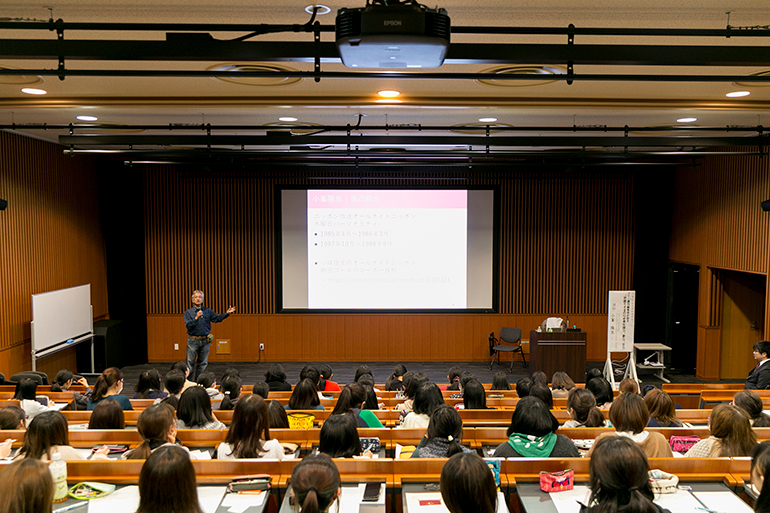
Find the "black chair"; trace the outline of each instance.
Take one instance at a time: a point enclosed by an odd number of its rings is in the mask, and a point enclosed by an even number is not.
[[[38,385],[50,385],[47,374],[37,371],[24,371],[13,375],[9,379],[10,382],[17,383],[24,378],[28,378],[32,379],[37,382]]]
[[[523,351],[521,339],[522,330],[518,328],[512,328],[502,327],[500,333],[500,340],[496,339],[493,331],[489,336],[489,349],[492,360],[490,364],[491,371],[496,356],[499,364],[500,362],[500,352],[511,353],[511,363],[510,372],[512,372],[514,359],[517,352],[521,353],[524,363],[524,367],[528,367]]]

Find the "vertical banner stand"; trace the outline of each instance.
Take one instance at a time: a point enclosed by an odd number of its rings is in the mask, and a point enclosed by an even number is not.
[[[613,390],[617,390],[611,358],[611,352],[623,352],[628,353],[628,360],[624,376],[633,379],[638,383],[634,350],[635,306],[635,291],[609,291],[608,309],[607,357],[603,373],[612,386]]]

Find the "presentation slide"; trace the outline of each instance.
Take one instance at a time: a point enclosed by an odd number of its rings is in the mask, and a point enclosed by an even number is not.
[[[494,190],[460,189],[285,189],[280,193],[281,257],[281,310],[343,311],[442,310],[491,310],[494,306]]]

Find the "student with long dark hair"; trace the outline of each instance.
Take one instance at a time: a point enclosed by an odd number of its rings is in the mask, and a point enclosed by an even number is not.
[[[348,458],[362,455],[362,447],[358,433],[355,418],[350,414],[331,414],[321,427],[318,451],[326,454],[333,458]]]
[[[104,370],[97,379],[93,389],[91,397],[87,405],[87,410],[93,410],[96,404],[105,397],[108,397],[116,400],[124,410],[134,410],[127,396],[119,394],[123,389],[123,376],[120,370],[114,367],[111,367]]]
[[[138,485],[140,497],[137,513],[203,513],[198,500],[197,486],[195,472],[188,453],[181,447],[170,445],[159,448],[148,456],[140,472]]]
[[[495,449],[493,457],[580,457],[578,450],[570,439],[563,435],[555,433],[559,426],[558,421],[544,402],[535,397],[527,396],[518,402],[512,416],[511,423],[507,430],[508,441],[501,444]]]
[[[421,383],[415,395],[414,404],[414,410],[410,413],[406,415],[400,427],[405,428],[427,428],[430,420],[430,416],[437,407],[444,404],[443,396],[438,386],[431,382]]]
[[[275,363],[273,363],[265,374],[265,380],[268,384],[270,391],[291,391],[292,389],[291,385],[286,380],[286,373],[282,365]]]
[[[89,419],[88,429],[125,429],[125,417],[124,412],[120,405],[116,400],[108,398],[104,398],[95,406]]]
[[[606,423],[603,415],[596,405],[596,401],[594,395],[588,390],[581,388],[573,388],[567,399],[567,410],[572,420],[566,421],[563,427],[567,428],[588,427],[604,427]]]
[[[147,459],[151,453],[163,446],[176,444],[177,424],[174,410],[169,404],[161,403],[149,407],[142,411],[137,421],[137,430],[142,439],[141,445],[123,454],[124,459]],[[187,452],[189,458],[189,451],[183,448]]]
[[[230,426],[224,442],[217,447],[217,459],[226,459],[263,458],[284,459],[284,449],[276,439],[270,439],[269,424],[269,417],[266,403],[260,396],[252,394],[245,396],[236,404]]]
[[[366,398],[367,391],[365,387],[357,383],[350,383],[342,389],[331,415],[342,415],[350,413],[354,416],[358,427],[369,428],[380,428],[384,427],[383,425],[372,411],[362,409]]]
[[[341,492],[341,481],[337,467],[328,455],[321,453],[304,457],[294,468],[291,477],[291,492],[295,498],[295,502],[299,507],[300,513],[323,513],[329,511],[331,506],[338,498]]]
[[[614,396],[611,385],[609,383],[604,377],[598,377],[590,380],[586,385],[586,389],[593,393],[595,397],[598,408],[605,410],[610,408],[613,401]]]
[[[770,513],[770,486],[764,487],[765,478],[770,477],[770,441],[764,441],[753,447],[751,454],[751,482],[759,494],[755,502],[754,511],[758,513]]]
[[[495,513],[497,509],[497,496],[495,480],[486,462],[477,454],[470,452],[462,452],[454,455],[445,463],[441,471],[440,482],[441,497],[450,513]]]
[[[403,377],[407,370],[403,364],[399,364],[394,367],[392,374],[386,379],[385,386],[385,391],[394,391],[403,390],[404,386],[403,381]]]
[[[463,425],[459,413],[452,407],[448,405],[443,405],[436,408],[430,418],[426,436],[412,454],[411,458],[448,458],[460,452],[474,452],[462,445],[462,431]]]
[[[14,398],[19,400],[20,406],[25,412],[27,420],[30,421],[40,414],[49,411],[56,411],[54,407],[45,406],[36,400],[37,382],[30,378],[23,378],[17,383],[15,391]]]
[[[22,445],[15,458],[26,458],[39,459],[43,461],[50,461],[54,453],[60,453],[64,461],[74,461],[85,460],[86,458],[69,445],[67,418],[62,413],[54,411],[50,411],[39,414],[29,423]],[[103,447],[98,451],[97,455],[106,457],[107,448]]]
[[[209,395],[203,387],[197,386],[189,388],[182,393],[177,410],[177,425],[179,429],[228,429],[223,423],[217,420],[212,411]]]
[[[497,371],[493,377],[492,382],[491,391],[501,391],[512,390],[510,383],[508,380],[507,374],[503,371]]]
[[[481,383],[476,380],[471,380],[464,385],[463,392],[463,405],[465,410],[487,409],[486,402],[486,391]]]
[[[654,496],[650,483],[648,461],[641,447],[630,439],[625,437],[608,437],[596,440],[589,466],[589,484],[591,495],[587,505],[581,505],[581,513],[670,513],[653,502]]]
[[[134,399],[163,399],[169,394],[162,391],[161,380],[160,373],[155,369],[151,369],[141,373],[134,390],[135,390]]]
[[[51,392],[62,392],[68,390],[75,383],[82,385],[86,388],[86,393],[73,392],[73,401],[75,405],[73,409],[85,410],[89,399],[91,395],[92,390],[87,381],[84,377],[79,376],[77,381],[74,380],[75,376],[70,370],[62,369],[57,374],[51,386]]]
[[[448,371],[447,378],[449,385],[444,389],[453,391],[456,390],[460,390],[460,385],[459,381],[462,373],[462,369],[458,366],[452,366]]]
[[[320,403],[316,387],[311,380],[306,378],[296,385],[285,408],[287,410],[310,410],[314,409],[319,410],[326,410]]]
[[[54,482],[48,465],[36,459],[26,458],[14,462],[4,467],[0,484],[0,510],[4,513],[50,513],[52,509],[52,503],[54,492]]]
[[[220,410],[233,410],[240,398],[242,390],[242,382],[240,377],[232,375],[222,378],[221,389],[224,396],[219,407]]]
[[[272,400],[267,402],[269,421],[269,427],[272,429],[289,429],[289,425],[288,416],[284,407],[278,400]]]

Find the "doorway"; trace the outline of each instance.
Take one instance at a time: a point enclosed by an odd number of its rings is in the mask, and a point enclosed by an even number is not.
[[[761,274],[724,270],[722,274],[723,292],[721,328],[720,361],[720,379],[744,379],[755,364],[752,354],[752,345],[762,338],[765,306],[766,276]]]

